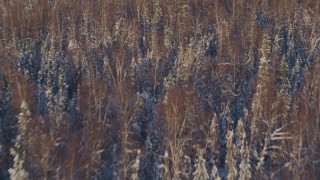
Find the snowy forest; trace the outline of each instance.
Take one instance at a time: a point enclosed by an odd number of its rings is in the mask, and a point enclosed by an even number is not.
[[[115,0],[0,0],[0,180],[54,179],[69,180],[87,179],[108,180],[170,180],[219,180],[280,179],[320,179],[320,0]]]

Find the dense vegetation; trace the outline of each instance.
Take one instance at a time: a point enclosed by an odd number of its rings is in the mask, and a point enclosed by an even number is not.
[[[75,0],[0,0],[0,179],[169,179],[319,179],[320,172],[320,0],[215,0],[211,1],[191,0],[97,0],[93,1]]]

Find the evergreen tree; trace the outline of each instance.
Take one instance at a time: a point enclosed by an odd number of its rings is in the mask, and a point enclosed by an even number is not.
[[[190,72],[191,58],[188,58],[188,55],[191,55],[187,52],[190,50],[190,47],[186,48],[184,47],[182,41],[179,45],[179,50],[178,57],[176,63],[176,75],[178,80],[183,84],[187,83],[187,80],[188,82],[190,76]]]
[[[261,49],[262,57],[266,59],[270,59],[269,58],[271,51],[271,47],[270,42],[271,44],[270,38],[267,32],[264,32],[263,35],[263,37]]]
[[[260,121],[264,120],[266,108],[269,102],[268,103],[268,98],[269,84],[270,78],[269,67],[267,57],[269,53],[270,49],[268,37],[265,33],[265,35],[263,40],[262,51],[262,56],[260,60],[257,85],[255,94],[254,95],[252,103],[252,107],[253,117],[251,127],[252,135],[253,139],[257,134],[257,131],[259,127]]]
[[[253,71],[255,66],[254,65],[254,56],[251,46],[247,55],[248,61],[247,60],[248,65],[248,69],[251,71]]]
[[[237,148],[240,148],[241,147],[243,142],[243,138],[245,138],[245,134],[243,121],[241,117],[238,121],[235,135],[236,143]]]
[[[228,170],[228,177],[227,175],[228,180],[234,180],[237,176],[236,162],[234,158],[235,158],[235,147],[232,141],[233,141],[233,137],[234,135],[232,131],[228,131],[228,133],[226,137],[227,146],[227,150],[226,163]]]
[[[281,61],[280,68],[280,79],[279,77],[280,81],[282,87],[283,86],[287,88],[289,86],[288,79],[289,72],[288,71],[288,66],[285,56],[283,56]]]
[[[303,84],[302,85],[303,81],[303,73],[302,62],[301,58],[298,58],[296,61],[295,65],[292,70],[292,75],[291,73],[290,81],[292,85],[290,89],[291,93],[293,93],[297,91],[297,90],[302,88]]]
[[[192,174],[192,169],[191,160],[189,156],[188,155],[184,155],[183,158],[183,159],[180,166],[181,168],[181,178],[184,179],[190,179],[190,175]]]
[[[214,180],[220,180],[221,179],[219,175],[219,172],[216,165],[215,164],[212,166],[211,175]]]
[[[59,110],[62,111],[66,111],[67,107],[67,86],[65,78],[65,74],[64,69],[60,68],[59,75]]]
[[[209,174],[208,176],[206,165],[206,161],[203,156],[203,152],[200,150],[198,153],[198,157],[195,164],[195,171],[193,173],[194,178],[192,179],[197,180],[204,180],[209,179]]]
[[[48,54],[47,65],[47,71],[46,92],[45,92],[47,99],[47,104],[49,112],[53,112],[55,108],[55,101],[54,92],[56,67],[55,59],[55,53],[54,44],[55,43],[51,42],[51,46]]]
[[[290,101],[289,90],[288,71],[288,65],[286,61],[285,57],[283,57],[281,62],[280,71],[280,89],[278,92],[277,100],[276,105],[275,107],[278,113],[276,114],[280,114],[281,124],[286,123],[288,119],[288,115],[290,107]]]
[[[242,144],[240,152],[241,152],[241,162],[239,166],[240,171],[239,174],[239,180],[246,180],[251,179],[251,173],[250,156],[250,152],[248,146],[246,144]]]
[[[139,150],[138,149],[136,159],[134,161],[131,168],[132,168],[132,172],[131,177],[132,180],[139,180],[139,173],[138,175],[139,171],[138,173],[140,166],[141,151]]]
[[[14,163],[13,167],[9,169],[10,179],[13,180],[27,180],[29,175],[29,173],[25,170],[24,166],[25,162],[24,157],[25,159],[25,154],[18,153],[18,152],[13,149],[10,149],[10,153],[13,157],[14,155],[14,160],[13,158]]]
[[[241,119],[238,122],[238,126],[236,136],[237,136],[237,140],[236,145],[237,145],[237,149],[240,150],[239,156],[241,161],[239,165],[239,179],[242,180],[246,180],[251,178],[250,156],[250,154],[249,149],[246,143],[246,133],[244,129],[243,122]]]
[[[218,126],[218,121],[216,113],[214,113],[212,120],[210,122],[209,128],[207,133],[206,142],[207,147],[210,149],[210,154],[208,158],[209,158],[211,162],[215,163],[214,161],[216,157],[214,156],[220,153],[216,151],[218,151],[218,134],[217,130]]]
[[[46,93],[45,77],[45,73],[43,69],[40,69],[39,73],[38,71],[38,101],[40,108],[40,114],[43,115],[45,113],[46,109],[46,96],[45,91]]]
[[[159,144],[159,137],[156,131],[155,131],[148,135],[146,142],[146,147],[147,151],[145,155],[142,157],[141,166],[139,173],[139,177],[142,179],[152,179],[158,173],[159,161],[158,156],[156,156],[156,154]]]
[[[26,154],[25,150],[27,147],[26,141],[27,133],[27,126],[30,121],[31,115],[30,111],[29,111],[27,103],[23,100],[22,104],[21,105],[21,113],[19,114],[18,121],[18,134],[15,140],[14,148],[10,148],[11,155],[14,156],[14,163],[13,167],[9,169],[10,178],[13,180],[27,180],[28,178],[28,172],[24,169],[25,163],[25,158]]]
[[[2,144],[2,143],[6,144],[10,142],[11,141],[14,134],[14,132],[11,127],[14,126],[13,121],[9,113],[10,107],[11,93],[10,95],[9,85],[7,81],[0,71],[0,134],[0,138],[3,138],[0,143]],[[0,70],[1,72],[1,68]]]
[[[7,148],[10,147],[15,134],[15,129],[11,128],[16,126],[15,122],[15,118],[16,117],[11,114],[11,101],[12,97],[9,86],[9,83],[6,78],[2,73],[4,72],[1,66],[0,69],[0,162],[1,166],[0,175],[0,179],[8,179],[9,177],[8,169],[10,169],[9,164],[5,164],[6,162],[10,162],[10,156],[8,155]]]

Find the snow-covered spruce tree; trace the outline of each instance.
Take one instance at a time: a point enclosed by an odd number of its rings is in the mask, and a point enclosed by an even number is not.
[[[67,86],[65,77],[65,73],[64,68],[63,70],[60,66],[59,73],[59,110],[62,112],[66,111],[67,107]]]
[[[203,150],[199,150],[197,159],[195,163],[195,171],[193,173],[193,179],[196,180],[204,180],[209,179],[209,177],[206,166],[206,161],[203,156]]]
[[[260,60],[260,61],[257,84],[256,91],[253,98],[252,105],[253,118],[252,119],[251,128],[252,138],[255,138],[258,134],[259,125],[265,116],[265,108],[268,103],[270,103],[268,98],[268,91],[269,87],[268,87],[270,75],[269,70],[268,60],[267,60],[270,49],[269,40],[268,34],[264,34],[262,46],[262,56]]]
[[[137,60],[133,57],[131,61],[129,72],[129,76],[130,80],[132,86],[134,86],[136,81],[136,77],[138,66]],[[105,69],[106,77],[106,81],[110,81],[111,79],[111,77],[108,69],[106,65],[104,66],[106,67]],[[105,61],[105,65],[106,64],[106,59]]]
[[[214,164],[211,171],[211,175],[213,179],[214,180],[219,180],[222,178],[220,178],[218,170],[215,164]]]
[[[303,70],[302,65],[301,67],[302,61],[300,57],[296,60],[295,66],[293,67],[290,79],[290,81],[292,84],[292,88],[290,89],[292,93],[294,93],[299,89],[303,87]]]
[[[246,180],[251,178],[250,155],[249,149],[246,143],[246,132],[245,132],[242,119],[241,118],[238,122],[238,124],[236,134],[236,143],[237,149],[240,149],[240,151],[238,155],[240,157],[239,172],[239,179],[242,180]]]
[[[234,158],[235,158],[235,147],[233,143],[233,139],[234,135],[232,131],[228,131],[226,138],[227,146],[226,164],[228,169],[228,177],[227,175],[228,180],[234,180],[237,176],[236,162]]]
[[[94,21],[94,17],[90,17],[89,19],[89,23],[88,27],[89,31],[88,33],[89,33],[88,39],[89,45],[89,47],[91,51],[95,49],[97,47],[97,43],[98,39],[96,35],[97,34],[97,30],[93,22]]]
[[[9,89],[9,84],[7,80],[3,74],[2,73],[2,68],[0,68],[0,137],[5,139],[0,139],[4,141],[0,141],[1,145],[4,145],[1,143],[9,142],[13,136],[14,132],[12,128],[9,128],[13,126],[14,126],[12,118],[9,116],[10,102],[12,96]]]
[[[191,178],[192,170],[192,166],[190,157],[188,155],[184,155],[183,158],[183,159],[180,164],[181,172],[181,178],[184,179],[189,179]]]
[[[254,63],[254,55],[251,45],[249,51],[250,52],[248,52],[246,56],[247,56],[248,60],[248,69],[252,72],[253,72],[255,68]]]
[[[88,11],[86,8],[83,12],[82,17],[81,15],[80,29],[79,27],[80,35],[81,42],[88,42],[88,35],[89,37],[88,33],[89,35],[88,30],[88,19],[89,19],[88,15]]]
[[[213,117],[210,122],[208,131],[206,137],[206,145],[210,150],[209,156],[208,158],[212,163],[216,164],[216,156],[219,152],[218,143],[218,134],[217,130],[218,126],[218,121],[216,113],[214,113]]]
[[[191,73],[192,59],[191,53],[192,51],[191,47],[189,47],[185,48],[182,42],[179,45],[179,49],[178,58],[175,65],[176,69],[177,79],[183,84],[188,84],[188,81],[190,77]]]
[[[38,75],[38,101],[40,109],[40,114],[43,115],[45,113],[46,109],[46,96],[45,91],[46,93],[45,80],[45,66],[43,65],[42,69],[39,70]],[[43,62],[42,64],[44,64]]]
[[[59,72],[58,81],[59,89],[59,93],[57,97],[57,109],[60,113],[57,117],[56,121],[58,126],[61,127],[65,125],[67,124],[65,123],[67,122],[63,121],[63,113],[61,112],[65,112],[67,109],[67,94],[66,89],[67,87],[65,79],[65,74],[64,70],[60,67]]]
[[[217,142],[217,121],[218,121],[216,113],[214,113],[213,117],[210,123],[209,132],[209,136],[211,137],[207,139],[207,143],[209,147],[214,148]]]
[[[235,135],[236,145],[238,151],[242,146],[245,140],[246,136],[244,129],[244,126],[242,118],[241,117],[238,121],[236,130]]]
[[[55,51],[54,44],[55,43],[51,42],[51,46],[49,52],[48,51],[47,68],[47,75],[46,88],[46,92],[45,92],[47,99],[48,112],[53,112],[55,107],[55,101],[54,92],[56,67],[55,59]],[[53,41],[52,39],[51,41]]]
[[[112,72],[111,66],[110,66],[109,62],[109,58],[105,57],[103,60],[104,66],[103,64],[104,68],[104,76],[107,86],[107,87],[110,91],[112,88],[113,83],[114,79]],[[134,73],[130,73],[130,75],[129,75],[132,81],[132,85],[134,85],[134,81],[133,80],[135,76],[135,74]],[[130,72],[131,71],[135,72],[136,70],[137,65],[135,63],[134,69],[132,69],[133,67],[130,68]]]
[[[159,3],[159,0],[155,0],[154,2],[153,0],[153,11],[154,13],[151,20],[151,27],[152,25],[151,32],[151,48],[152,54],[151,56],[153,57],[158,54],[158,41],[157,37],[158,25],[162,17],[162,10]]]
[[[21,106],[21,113],[19,114],[18,121],[18,134],[15,140],[15,142],[14,147],[10,149],[10,152],[13,157],[14,155],[14,162],[13,167],[9,169],[10,178],[13,180],[24,180],[28,179],[28,173],[25,169],[25,150],[26,146],[27,128],[28,123],[30,122],[31,114],[28,108],[28,106],[25,100],[23,100]]]
[[[241,117],[238,121],[234,136],[235,136],[235,148],[236,146],[235,153],[235,157],[237,165],[239,165],[239,164],[241,160],[241,152],[240,152],[244,142],[245,142],[246,135],[244,131],[244,128],[242,119]]]
[[[283,57],[281,62],[280,71],[280,78],[279,76],[280,82],[280,86],[277,97],[277,100],[275,104],[275,108],[277,112],[277,116],[278,114],[280,117],[280,121],[278,124],[282,125],[286,124],[288,120],[288,116],[290,107],[290,102],[289,89],[288,72],[288,65],[284,56]]]
[[[288,70],[288,66],[285,56],[283,56],[281,61],[280,68],[280,75],[279,77],[280,81],[280,85],[283,86],[287,87],[289,86],[288,77],[289,73]]]
[[[38,72],[37,78],[38,82],[38,101],[40,109],[40,114],[43,115],[47,112],[47,97],[46,93],[47,89],[47,78],[49,66],[48,59],[49,54],[46,47],[48,43],[49,36],[47,36],[44,43],[46,45],[41,46],[41,50],[40,51],[41,55],[39,56],[43,57],[41,59],[41,63],[40,68]]]
[[[213,34],[209,33],[209,35],[205,35],[197,42],[193,39],[191,37],[190,42],[188,45],[188,54],[187,58],[190,59],[195,59],[189,63],[192,63],[191,68],[190,68],[192,73],[189,74],[195,73],[191,77],[193,80],[194,85],[193,85],[202,95],[206,87],[205,79],[206,77],[206,57],[209,56],[213,56],[211,52],[217,50],[213,49],[216,48],[214,44],[212,48],[211,46],[215,43],[213,42],[214,37]]]
[[[239,180],[246,180],[251,179],[251,173],[250,156],[250,152],[248,147],[245,143],[243,144],[242,144],[240,152],[241,154],[241,159],[242,157],[239,167],[240,171],[239,172]]]
[[[159,176],[158,173],[160,161],[159,156],[156,156],[159,145],[159,138],[160,138],[157,132],[155,130],[148,135],[146,142],[146,152],[142,157],[141,163],[142,162],[140,167],[139,176],[142,179],[153,179],[153,177]]]
[[[11,180],[27,180],[29,175],[29,173],[25,170],[24,166],[25,162],[25,155],[24,153],[22,154],[13,149],[10,149],[10,154],[15,157],[14,158],[13,160],[14,162],[13,167],[9,169],[9,173],[10,177]]]
[[[141,153],[140,148],[137,152],[137,155],[131,167],[132,171],[131,178],[133,180],[139,180],[139,173],[140,163]]]
[[[269,58],[271,51],[271,42],[270,38],[268,34],[268,32],[264,32],[263,35],[262,43],[261,47],[260,51],[261,49],[262,57],[264,57],[265,59],[269,59]]]

